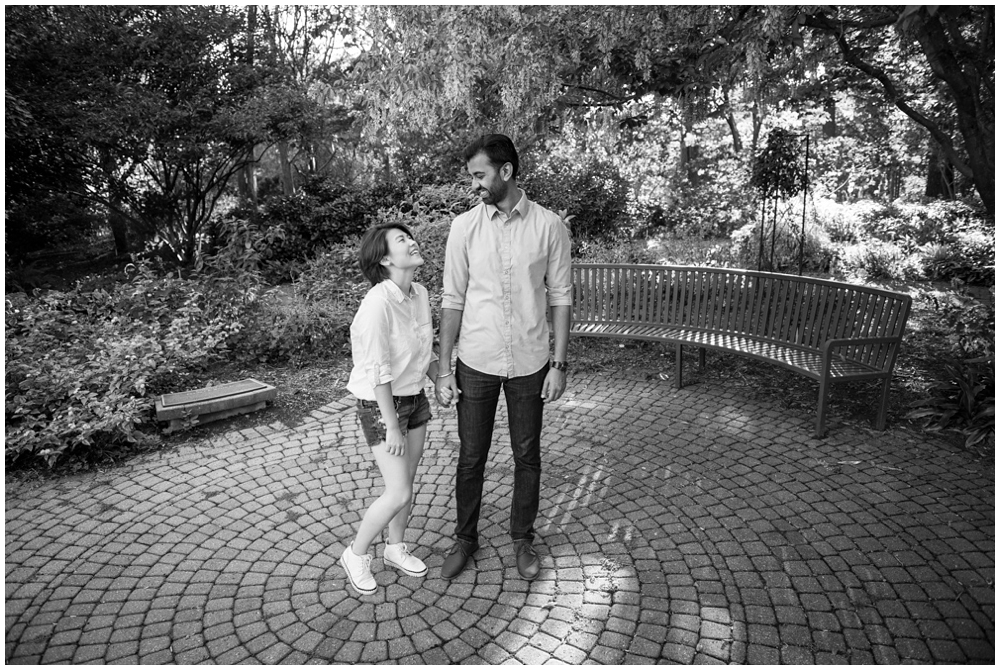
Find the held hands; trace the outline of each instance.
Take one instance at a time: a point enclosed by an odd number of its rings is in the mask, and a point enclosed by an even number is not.
[[[461,392],[457,385],[457,381],[454,374],[450,374],[446,376],[438,377],[435,381],[435,394],[438,404],[444,407],[449,407],[453,400],[457,401],[458,396]]]
[[[388,454],[395,456],[402,456],[405,451],[405,439],[399,427],[387,428],[386,434],[385,447]]]
[[[550,368],[543,383],[541,392],[541,396],[544,402],[552,402],[558,400],[562,395],[566,387],[566,375],[565,371]]]

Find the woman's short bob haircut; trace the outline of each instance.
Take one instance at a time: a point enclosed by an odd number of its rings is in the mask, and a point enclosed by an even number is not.
[[[388,270],[380,263],[389,253],[388,243],[386,233],[391,230],[401,230],[412,238],[412,233],[406,225],[399,223],[381,223],[367,230],[363,236],[360,244],[358,261],[362,273],[374,286],[389,278]]]

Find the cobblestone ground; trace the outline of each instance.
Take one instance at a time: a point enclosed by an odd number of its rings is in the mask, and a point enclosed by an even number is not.
[[[912,445],[898,428],[881,434],[833,420],[825,440],[811,438],[813,416],[792,416],[709,380],[678,391],[655,379],[577,375],[564,399],[548,408],[544,445],[543,497],[537,531],[543,571],[532,584],[519,579],[505,532],[513,474],[506,429],[498,430],[485,493],[481,544],[473,566],[450,584],[437,576],[454,522],[452,498],[457,439],[454,410],[435,410],[407,541],[432,569],[425,578],[410,578],[382,568],[380,545],[374,565],[380,592],[365,598],[348,591],[337,560],[368,503],[378,494],[382,479],[364,449],[353,411],[333,403],[297,429],[278,425],[231,433],[107,472],[8,486],[6,493],[6,661],[16,663],[328,663],[655,663],[994,663],[994,472],[934,442]]]

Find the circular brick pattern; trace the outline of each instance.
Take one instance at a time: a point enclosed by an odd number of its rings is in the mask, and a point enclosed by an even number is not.
[[[406,541],[431,571],[417,579],[383,567],[380,544],[373,546],[378,594],[360,597],[348,589],[337,560],[382,483],[349,407],[334,404],[297,429],[277,425],[225,435],[113,471],[33,484],[8,483],[6,502],[6,661],[22,663],[142,662],[534,663],[558,662],[802,663],[993,662],[993,479],[982,465],[897,429],[882,434],[840,423],[824,440],[811,439],[810,416],[792,416],[707,380],[678,392],[656,379],[575,376],[565,398],[548,408],[543,439],[542,502],[536,528],[542,571],[533,583],[518,578],[507,530],[513,471],[502,404],[484,494],[480,549],[467,570],[450,583],[437,576],[454,524],[453,486],[457,439],[454,410],[435,409]]]

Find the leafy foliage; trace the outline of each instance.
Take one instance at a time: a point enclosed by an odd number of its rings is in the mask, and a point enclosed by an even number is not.
[[[153,238],[181,261],[194,262],[203,230],[229,180],[253,160],[252,145],[285,136],[317,115],[315,103],[300,90],[272,83],[263,68],[252,68],[240,46],[243,35],[243,13],[222,7],[59,7],[8,10],[17,40],[8,43],[8,94],[19,114],[9,140],[27,150],[15,162],[19,192],[26,200],[68,186],[76,196],[130,221],[133,234]],[[47,138],[52,160],[65,166],[79,181],[71,184],[48,178],[44,158],[23,165],[40,138]]]
[[[157,276],[144,265],[132,281],[115,285],[113,290],[46,292],[37,301],[24,298],[9,303],[5,314],[5,450],[7,464],[37,458],[50,465],[77,451],[95,453],[147,440],[153,394],[170,389],[187,373],[223,356],[233,338],[239,334],[247,296],[225,281],[208,282]]]
[[[353,301],[344,299],[344,292],[338,292],[327,298],[306,298],[294,284],[291,291],[280,290],[254,303],[243,317],[241,332],[233,341],[233,349],[239,351],[242,360],[260,363],[289,362],[296,364],[327,358],[341,354],[344,346],[349,344],[349,327],[357,306]]]
[[[829,231],[831,239],[845,245],[840,255],[844,269],[861,271],[868,278],[956,280],[973,285],[992,285],[995,274],[993,223],[978,210],[961,201],[932,201],[926,204],[900,203],[885,204],[866,200],[848,205],[821,199],[814,208],[817,222]]]
[[[629,186],[614,166],[593,157],[574,157],[550,156],[525,172],[525,177],[519,181],[531,199],[556,212],[566,212],[566,216],[572,216],[571,225],[574,237],[579,238],[611,239],[626,223]]]
[[[765,256],[771,256],[772,243],[771,228],[767,228],[765,236],[761,239],[759,224],[751,223],[733,232],[729,244],[717,246],[710,251],[705,264],[758,270],[761,264],[762,244]],[[787,219],[779,221],[773,237],[773,270],[779,272],[797,272],[802,244],[801,230]],[[802,255],[804,272],[829,272],[838,251],[822,227],[811,223],[806,227],[805,244]]]
[[[781,128],[775,128],[770,132],[766,146],[756,158],[754,163],[750,182],[750,186],[763,198],[788,198],[807,189],[804,158],[800,149],[801,141],[793,134]]]
[[[398,207],[405,195],[398,189],[383,186],[367,187],[340,183],[332,178],[316,177],[305,181],[302,190],[293,196],[273,196],[257,210],[245,207],[232,210],[216,226],[214,232],[212,265],[222,263],[260,272],[265,279],[273,282],[288,281],[300,272],[302,264],[328,247],[360,235],[374,220],[378,210],[390,205]]]
[[[873,281],[890,279],[909,280],[921,278],[920,268],[899,244],[871,239],[863,242],[845,247],[841,255],[841,268],[848,272],[858,272],[864,279]]]
[[[994,214],[995,168],[994,164],[995,10],[992,6],[857,6],[838,5],[786,9],[798,14],[797,21],[837,46],[847,68],[847,79],[856,78],[880,88],[886,99],[928,132],[949,163],[972,180],[988,212]],[[962,137],[962,148],[955,146],[952,137]]]
[[[706,83],[725,60],[718,55],[720,40],[714,38],[725,12],[702,6],[666,7],[553,6],[393,7],[371,8],[367,16],[373,41],[372,48],[363,55],[356,70],[364,90],[371,126],[381,128],[450,127],[456,118],[463,119],[468,127],[496,127],[522,142],[535,134],[534,125],[559,106],[583,108],[593,105],[621,104],[650,95],[669,96]]]
[[[982,302],[960,294],[955,300],[937,303],[939,316],[947,332],[951,334],[951,359],[945,362],[943,378],[932,384],[930,397],[913,402],[907,418],[921,421],[926,429],[935,431],[954,430],[964,435],[966,447],[982,450],[995,449],[995,301]]]

